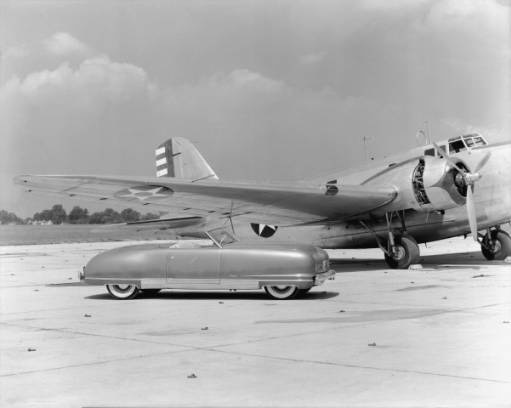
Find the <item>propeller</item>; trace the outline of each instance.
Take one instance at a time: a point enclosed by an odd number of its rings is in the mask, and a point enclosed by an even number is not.
[[[454,168],[458,171],[462,178],[463,182],[467,188],[466,205],[468,221],[472,237],[477,243],[478,239],[478,232],[475,206],[473,196],[474,191],[473,191],[475,183],[480,180],[482,176],[479,172],[486,164],[491,156],[490,152],[486,153],[481,160],[477,163],[472,172],[459,166],[452,157],[435,143],[432,143],[440,155],[443,151],[443,158]]]

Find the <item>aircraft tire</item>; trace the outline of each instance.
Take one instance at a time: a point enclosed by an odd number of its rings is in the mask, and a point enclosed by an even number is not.
[[[408,235],[403,235],[401,236],[396,236],[395,240],[395,244],[398,249],[399,255],[398,257],[390,256],[385,253],[385,260],[388,266],[393,269],[406,269],[413,263],[417,263],[420,257],[420,253],[419,248],[417,243],[413,237]]]
[[[481,250],[485,258],[490,261],[495,260],[504,260],[507,256],[511,256],[511,238],[509,234],[504,231],[498,229],[491,232],[491,239],[493,243],[490,248],[484,245],[481,246]],[[483,242],[489,240],[488,236],[486,235],[483,240]]]
[[[277,286],[265,286],[264,288],[267,294],[274,299],[283,300],[291,299],[296,296],[299,290],[296,286],[292,285],[285,286],[283,285],[279,285]]]
[[[122,285],[110,284],[106,286],[107,290],[112,297],[119,300],[126,300],[135,298],[139,294],[140,290],[136,285]]]

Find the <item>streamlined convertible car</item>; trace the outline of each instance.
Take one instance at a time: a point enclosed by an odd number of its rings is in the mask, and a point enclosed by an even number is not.
[[[232,236],[224,231],[216,235],[208,233],[210,244],[185,241],[179,241],[174,244],[147,244],[123,247],[107,251],[96,256],[88,262],[79,277],[88,284],[106,285],[108,291],[115,299],[131,299],[141,292],[148,293],[155,293],[162,289],[210,290],[225,289],[254,290],[264,288],[268,295],[276,299],[287,299],[307,293],[313,286],[320,285],[327,279],[333,279],[336,271],[330,270],[328,254],[323,250],[314,246],[299,244],[243,244],[233,241]]]

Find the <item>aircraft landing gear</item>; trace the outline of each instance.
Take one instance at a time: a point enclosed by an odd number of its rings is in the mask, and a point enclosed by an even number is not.
[[[385,261],[390,268],[397,269],[406,269],[412,264],[419,262],[420,253],[418,245],[414,238],[408,235],[403,235],[394,237],[394,244],[385,254]]]
[[[511,256],[511,239],[510,235],[506,232],[498,228],[492,229],[493,230],[488,229],[487,233],[483,237],[481,243],[481,250],[484,256],[488,260],[504,260],[507,256]]]
[[[387,239],[385,244],[375,231],[364,222],[360,221],[361,225],[369,231],[373,233],[378,246],[384,253],[385,261],[390,268],[397,269],[407,269],[411,264],[418,263],[420,258],[420,251],[416,240],[411,236],[406,233],[406,229],[404,211],[402,212],[396,212],[401,222],[401,228],[399,233],[395,233],[392,224],[392,219],[395,213],[387,213],[385,216],[387,227]]]

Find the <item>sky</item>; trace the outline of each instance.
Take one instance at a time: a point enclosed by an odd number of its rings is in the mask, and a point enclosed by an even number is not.
[[[299,0],[66,1],[1,1],[0,5],[0,207],[26,217],[57,202],[69,209],[76,204],[99,210],[105,205],[41,195],[28,195],[10,181],[16,174],[53,174],[154,175],[154,148],[169,137],[180,136],[192,140],[221,179],[257,182],[299,180],[335,169],[344,169],[417,146],[416,132],[428,124],[433,141],[477,130],[493,141],[511,140],[511,0]]]

